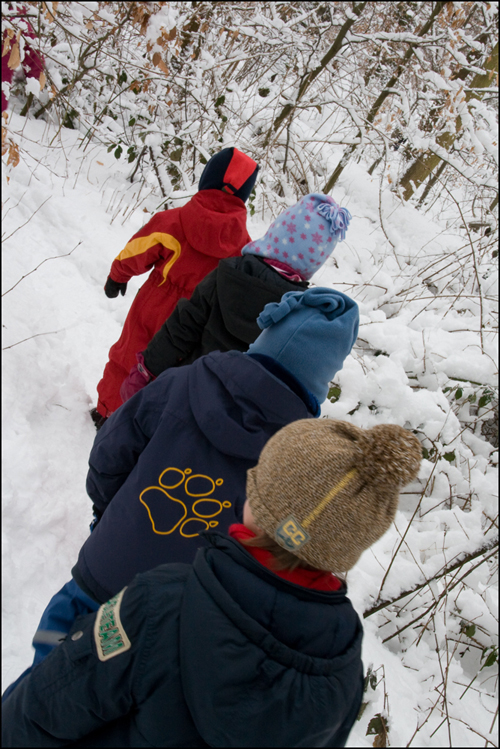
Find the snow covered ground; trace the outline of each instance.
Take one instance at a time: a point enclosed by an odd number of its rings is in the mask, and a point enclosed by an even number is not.
[[[2,190],[3,224],[3,528],[3,690],[32,661],[31,639],[47,600],[67,581],[91,519],[91,504],[85,492],[87,460],[96,433],[88,414],[111,345],[116,342],[135,292],[147,277],[132,279],[125,297],[107,299],[102,290],[113,258],[160,204],[158,194],[125,181],[130,169],[102,147],[78,148],[79,132],[56,128],[9,112],[9,124],[20,147],[20,163],[4,167]],[[497,383],[497,335],[491,326],[497,276],[490,268],[491,253],[477,260],[482,282],[482,311],[468,276],[470,246],[445,214],[424,215],[384,191],[379,205],[379,182],[355,163],[346,169],[333,197],[354,215],[347,237],[313,282],[351,294],[360,305],[361,323],[357,346],[334,382],[336,402],[325,402],[323,416],[350,420],[363,427],[391,421],[415,430],[427,452],[418,481],[404,492],[394,528],[366,553],[347,577],[351,598],[361,616],[378,598],[391,598],[432,576],[460,553],[475,551],[496,532],[497,453],[480,431],[463,428],[479,405],[482,420],[491,418],[492,389]],[[391,746],[485,746],[485,739],[495,746],[496,665],[484,665],[494,652],[498,606],[489,563],[484,562],[446,595],[452,574],[409,597],[398,615],[388,608],[365,619],[364,664],[376,673],[367,689],[367,706],[351,734],[348,746],[371,747],[374,736],[365,734],[370,720],[381,713],[388,721]],[[273,217],[257,211],[247,224],[253,238],[261,237]],[[430,607],[430,613],[398,636],[382,642]],[[191,197],[184,193],[176,195],[176,206]],[[481,315],[485,326],[480,340]],[[458,571],[458,579],[471,565]]]

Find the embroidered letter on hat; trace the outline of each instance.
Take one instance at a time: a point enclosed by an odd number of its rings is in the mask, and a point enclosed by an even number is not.
[[[276,541],[284,548],[293,552],[300,548],[310,540],[310,536],[300,524],[294,516],[290,515],[283,521],[280,524],[276,530],[275,535]]]

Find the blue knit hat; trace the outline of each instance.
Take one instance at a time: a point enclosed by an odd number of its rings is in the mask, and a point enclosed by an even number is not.
[[[267,304],[257,319],[257,323],[263,331],[248,350],[248,354],[264,354],[273,358],[294,375],[321,403],[326,399],[329,383],[342,366],[357,337],[359,324],[359,313],[357,304],[345,294],[329,288],[316,287],[300,292],[286,292],[280,302]]]
[[[248,199],[255,184],[259,167],[253,159],[232,146],[224,149],[211,157],[204,169],[199,181],[199,191],[210,189],[217,189],[240,198],[244,203]]]
[[[276,218],[263,237],[248,244],[242,250],[242,254],[251,254],[279,261],[294,270],[305,280],[309,280],[331,254],[339,241],[343,241],[352,216],[346,208],[342,208],[329,196],[317,193],[305,196],[296,204]]]

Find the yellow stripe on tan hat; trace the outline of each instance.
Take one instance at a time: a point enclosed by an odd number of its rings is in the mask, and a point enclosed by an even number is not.
[[[281,546],[290,551],[296,551],[310,540],[310,536],[306,530],[309,526],[321,513],[325,508],[347,485],[356,474],[358,469],[354,468],[346,473],[342,478],[328,493],[318,504],[306,518],[300,523],[293,515],[289,515],[284,521],[282,521],[276,530],[275,535],[276,540]]]

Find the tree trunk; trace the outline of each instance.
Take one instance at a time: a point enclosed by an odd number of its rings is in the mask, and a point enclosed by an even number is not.
[[[408,200],[428,176],[442,160],[441,157],[431,151],[427,151],[426,153],[418,157],[411,165],[401,179],[399,185],[402,189],[404,199]],[[498,72],[498,41],[483,67],[487,72],[483,74],[476,74],[470,85],[470,89],[486,89],[479,92],[472,90],[465,92],[465,101],[482,98],[485,94],[490,85],[495,72]],[[447,131],[436,137],[436,143],[447,151],[451,148],[462,127],[462,121],[460,115],[456,119],[455,133]]]
[[[340,50],[346,34],[358,18],[351,18],[345,22],[331,47],[314,70],[304,76],[297,93],[296,99],[294,104],[286,104],[274,121],[273,125],[265,139],[264,146],[268,145],[273,131],[276,132],[284,120],[292,113],[306,91],[315,79],[335,56]],[[362,2],[353,7],[353,13],[358,17],[368,2]]]
[[[395,73],[377,99],[370,110],[366,118],[368,125],[372,124],[377,113],[387,97],[391,94],[394,87],[413,54],[415,43],[410,45]],[[323,193],[328,193],[336,183],[354,151],[357,147],[357,143],[349,147],[344,153],[339,163],[323,189]],[[433,10],[429,19],[418,33],[418,36],[423,37],[431,27],[435,19],[443,9],[447,2],[436,2]],[[357,138],[361,138],[361,131],[358,131]]]
[[[430,177],[428,184],[427,184],[423,193],[419,201],[418,206],[419,207],[424,203],[429,193],[442,174],[446,166],[446,162],[442,162],[442,163],[434,175]]]

